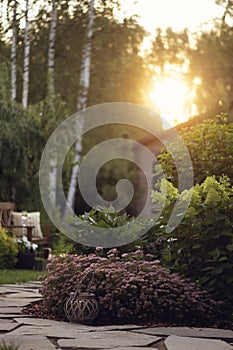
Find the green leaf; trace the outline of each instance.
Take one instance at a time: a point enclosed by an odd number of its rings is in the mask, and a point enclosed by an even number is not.
[[[197,244],[193,246],[193,249],[199,249],[201,246],[201,244]]]
[[[228,244],[226,247],[227,250],[231,252],[233,251],[233,244]]]

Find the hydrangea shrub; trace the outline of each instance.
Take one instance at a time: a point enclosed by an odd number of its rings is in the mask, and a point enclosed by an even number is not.
[[[150,322],[167,322],[179,324],[198,325],[214,322],[215,317],[219,317],[219,302],[214,301],[206,292],[202,291],[193,283],[162,267],[157,259],[152,261],[150,255],[144,256],[141,250],[131,253],[127,253],[119,257],[115,249],[111,250],[106,257],[101,257],[101,248],[98,253],[87,256],[82,255],[78,256],[71,255],[55,258],[48,266],[48,275],[42,283],[43,306],[50,315],[64,317],[64,305],[70,294],[76,290],[81,279],[90,269],[94,270],[95,278],[90,290],[95,293],[100,305],[100,312],[97,322],[104,324]],[[88,286],[83,285],[83,291]]]
[[[178,194],[172,184],[167,182],[168,188],[165,208],[155,227],[148,234],[144,243],[146,247],[154,243],[158,247],[157,240],[162,237],[163,241],[160,255],[163,264],[182,275],[195,281],[204,289],[209,290],[217,299],[225,301],[225,306],[227,311],[231,310],[233,316],[233,209],[233,187],[227,177],[223,176],[218,180],[213,176],[206,178],[202,184],[196,184],[192,189],[192,197],[191,202],[183,220],[171,233],[166,233],[165,229],[175,202],[178,198]],[[153,202],[160,202],[164,197],[162,191],[153,191]],[[179,198],[185,200],[189,190],[181,193]]]

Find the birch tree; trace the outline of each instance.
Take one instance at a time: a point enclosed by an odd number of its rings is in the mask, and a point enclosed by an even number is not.
[[[25,0],[25,20],[24,39],[24,60],[23,75],[23,79],[22,98],[22,104],[24,108],[27,108],[28,104],[29,83],[29,68],[30,50],[30,46],[29,27],[28,13],[29,7],[29,0]]]
[[[77,102],[77,111],[81,111],[83,109],[87,107],[88,92],[90,83],[90,71],[92,48],[93,26],[94,22],[95,8],[95,4],[94,0],[90,0],[90,6],[89,10],[87,27],[86,32],[86,41],[83,48],[82,58],[81,62],[80,83],[80,88],[78,97]],[[82,138],[79,138],[75,144],[75,151],[71,177],[68,193],[67,200],[68,206],[66,209],[66,213],[68,213],[69,207],[73,209],[74,207],[75,196],[77,184],[78,176],[79,166],[82,150]],[[80,119],[80,127],[82,132],[84,121]]]
[[[18,27],[17,18],[17,7],[18,3],[17,0],[14,0],[13,5],[13,11],[12,28],[13,32],[12,33],[11,54],[11,99],[12,103],[16,102],[17,93],[16,76],[16,65],[17,59],[16,59],[17,39],[17,25]]]
[[[47,90],[50,106],[52,105],[52,101],[55,94],[55,81],[54,77],[55,59],[55,41],[56,37],[57,21],[57,15],[56,0],[52,0],[52,4],[51,19],[49,34],[48,58],[48,65],[47,86]]]
[[[55,65],[55,44],[57,24],[57,15],[56,0],[52,0],[51,20],[50,27],[49,35],[48,58],[47,84],[47,93],[49,105],[53,111],[54,98],[55,94],[55,79],[54,75]],[[56,152],[54,152],[50,159],[50,168],[49,172],[50,186],[49,192],[50,200],[51,204],[56,204],[56,199],[57,177],[57,159]]]

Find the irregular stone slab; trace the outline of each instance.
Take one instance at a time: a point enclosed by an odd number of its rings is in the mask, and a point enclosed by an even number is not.
[[[1,288],[8,289],[6,290],[11,290],[12,292],[21,291],[26,291],[24,292],[30,291],[32,292],[38,290],[41,286],[41,284],[34,283],[28,284],[24,283],[26,284],[12,284],[6,285],[8,284],[1,285]]]
[[[136,329],[141,328],[141,326],[135,325],[109,325],[107,326],[96,326],[91,328],[91,331],[101,331],[118,330],[132,330]]]
[[[1,319],[0,317],[0,325],[4,323],[12,323],[13,322],[14,324],[14,321],[5,319]]]
[[[37,281],[33,282],[29,282],[22,284],[21,285],[22,288],[27,289],[39,289],[41,286],[41,282],[36,282]]]
[[[78,329],[83,331],[92,332],[119,330],[133,330],[138,328],[141,326],[133,325],[119,325],[99,326],[94,326],[96,327],[84,325],[79,324],[65,323],[61,321],[56,321],[47,319],[43,319],[31,316],[28,319],[26,314],[22,320],[21,316],[20,318],[14,317],[13,320],[17,322],[21,323],[25,325],[40,326],[50,326],[54,327],[56,326],[60,327],[65,325],[66,328],[68,324],[68,326],[70,330],[72,326],[75,330]]]
[[[148,346],[162,339],[158,337],[146,335],[138,334],[132,332],[122,331],[109,331],[107,332],[91,332],[86,334],[82,333],[78,334],[75,339],[60,339],[58,342],[59,346],[63,348],[78,348],[103,349],[125,347],[129,348],[130,347],[139,347],[144,346],[144,347]]]
[[[0,287],[0,295],[5,294],[3,295],[10,293],[17,293],[21,291],[13,288],[7,288],[3,285],[1,286]]]
[[[4,341],[7,345],[13,344],[12,343],[19,346],[18,350],[39,350],[43,349],[48,350],[53,350],[57,349],[48,339],[42,336],[16,336],[9,334],[8,334],[4,336],[0,336],[0,343],[1,345]]]
[[[232,346],[221,340],[206,339],[198,338],[183,337],[175,336],[169,336],[165,341],[165,345],[167,348],[167,350],[220,350],[232,350],[233,348]]]
[[[21,284],[3,284],[5,285],[1,285],[1,287],[8,288],[14,288],[12,289],[19,288],[23,288]]]
[[[3,297],[7,297],[9,295],[16,297],[18,293],[19,296],[22,293],[26,293],[26,298],[31,294],[37,297],[38,295],[41,296],[40,292],[39,294],[39,289],[14,289],[4,288],[0,288],[0,296]]]
[[[17,293],[10,293],[5,296],[8,299],[25,299],[36,298],[40,299],[42,296],[38,291],[30,292],[21,292],[21,291]]]
[[[11,289],[26,290],[29,288],[35,289],[33,288],[38,288],[41,286],[35,283],[25,283],[23,284],[7,284],[1,285],[2,287]]]
[[[14,321],[21,323],[25,325],[30,325],[38,327],[38,326],[53,327],[62,327],[63,329],[69,327],[69,328],[73,327],[75,329],[80,329],[83,331],[92,331],[92,327],[83,325],[81,325],[75,324],[77,325],[61,322],[63,321],[57,321],[46,319],[45,319],[34,317],[33,316],[29,318],[26,317],[22,319],[23,318],[13,318]]]
[[[19,326],[19,323],[13,322],[9,320],[0,320],[0,332],[5,331],[9,332],[13,330],[14,329]]]
[[[20,307],[1,307],[0,310],[0,316],[1,318],[1,314],[11,314],[18,315],[16,314],[20,315],[22,311],[22,308]]]
[[[220,329],[210,328],[201,328],[181,327],[156,327],[152,328],[148,328],[137,330],[135,330],[135,332],[152,335],[165,336],[174,335],[186,337],[207,338],[217,339],[221,339],[231,341],[233,340],[233,331],[231,330]]]
[[[133,325],[119,325],[99,326],[94,326],[96,327],[77,324],[64,323],[66,324],[64,325],[69,325],[68,328],[71,325],[77,329],[77,328],[88,331],[95,332],[100,331],[121,330],[133,330],[138,328],[141,326]],[[39,326],[43,325],[44,326],[60,326],[65,324],[61,321],[57,321],[46,319],[37,318],[32,316],[28,319],[25,315],[23,321],[21,318],[13,317],[14,321],[22,323],[25,325],[30,325]]]
[[[0,314],[0,319],[3,320],[11,319],[11,320],[15,318],[19,319],[24,318],[31,318],[35,317],[31,315],[19,314]]]
[[[40,286],[41,284],[41,282],[39,281],[29,281],[26,283],[22,285],[36,285]]]
[[[84,338],[88,337],[89,331],[89,329],[83,327],[85,327],[86,326],[76,325],[72,325],[67,323],[61,322],[61,325],[51,326],[46,325],[36,326],[31,325],[33,326],[28,325],[22,326],[12,331],[11,334],[32,335],[41,335],[49,337],[66,338],[76,338],[80,337],[80,333],[84,335]]]
[[[34,301],[37,301],[38,299],[39,298],[29,299],[17,299],[9,300],[8,298],[0,299],[0,308],[11,307],[22,307],[27,305]]]
[[[141,348],[143,347],[118,347],[116,348],[111,348],[111,350],[153,350],[151,349],[155,350],[158,350],[158,348],[145,347]]]

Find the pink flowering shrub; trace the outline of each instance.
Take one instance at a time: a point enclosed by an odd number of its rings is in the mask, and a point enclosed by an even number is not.
[[[150,255],[144,256],[141,251],[125,254],[118,258],[116,248],[108,253],[107,258],[101,257],[101,252],[87,256],[74,256],[70,255],[63,257],[56,257],[48,266],[48,275],[42,283],[43,306],[48,313],[57,316],[64,316],[63,306],[65,302],[71,293],[75,291],[82,276],[92,268],[95,273],[94,283],[92,284],[91,291],[95,293],[100,305],[100,312],[97,322],[104,324],[110,323],[149,322],[167,322],[179,324],[199,325],[214,322],[214,318],[218,317],[219,303],[215,302],[206,292],[202,291],[193,283],[180,277],[176,274],[165,268],[161,267],[159,261],[150,261]],[[83,284],[83,291],[87,287]]]

